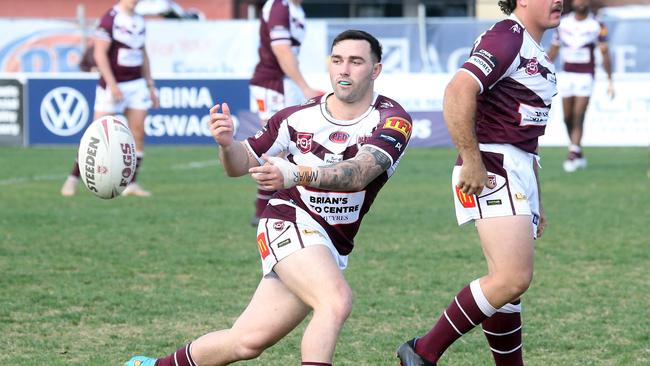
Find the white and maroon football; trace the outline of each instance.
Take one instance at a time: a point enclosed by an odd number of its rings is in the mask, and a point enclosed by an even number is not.
[[[136,157],[135,142],[132,134],[126,123],[113,116],[105,116],[92,122],[84,133],[79,144],[78,157],[78,163],[83,183],[92,193],[101,198],[106,199],[113,198],[121,194],[133,177],[136,166]]]

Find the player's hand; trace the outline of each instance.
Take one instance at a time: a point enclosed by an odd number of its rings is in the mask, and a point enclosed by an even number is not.
[[[318,90],[308,87],[303,90],[302,89],[303,96],[304,94],[305,99],[310,99],[324,94],[323,92]]]
[[[117,84],[111,84],[113,85],[109,85],[110,93],[111,91],[111,96],[114,102],[121,102],[123,99],[124,98],[122,93]]]
[[[234,142],[234,125],[229,108],[226,102],[221,105],[217,104],[210,109],[210,117],[209,128],[211,133],[217,144],[223,147],[228,147]],[[220,107],[223,110],[220,112]]]
[[[548,222],[543,207],[540,202],[539,212],[540,216],[539,221],[537,227],[537,238],[540,238],[545,231],[546,227],[548,226]]]
[[[152,100],[152,108],[159,108],[160,106],[159,100],[155,87],[149,87],[151,102]]]
[[[260,188],[267,190],[275,190],[292,187],[296,185],[298,181],[298,166],[278,157],[270,157],[263,153],[262,158],[266,163],[264,165],[250,168],[249,172],[252,178],[256,181]]]
[[[470,195],[476,195],[480,194],[484,187],[493,188],[492,183],[489,182],[487,176],[487,171],[482,161],[480,159],[475,161],[469,161],[471,160],[464,161],[460,171],[459,180],[457,185],[463,193]]]
[[[607,93],[608,97],[609,95],[610,99],[613,99],[615,96],[615,91],[614,87],[613,82],[611,79],[608,84]]]

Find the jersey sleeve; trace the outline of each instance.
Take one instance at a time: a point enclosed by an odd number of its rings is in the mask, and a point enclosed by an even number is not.
[[[261,166],[264,162],[261,158],[262,154],[266,154],[270,156],[277,156],[279,153],[288,149],[289,141],[290,140],[287,125],[284,119],[279,115],[277,114],[269,119],[265,127],[253,136],[246,139],[244,143],[255,156]]]
[[[481,88],[481,93],[488,89],[499,80],[507,75],[508,70],[519,53],[523,40],[523,34],[525,31],[519,24],[511,20],[505,20],[497,24],[478,38],[471,52],[469,59],[461,66],[461,70],[469,73],[479,84]]]
[[[395,164],[404,152],[409,142],[412,130],[412,117],[398,105],[393,107],[379,110],[380,114],[379,122],[376,128],[368,139],[365,145],[370,145],[376,147],[387,155],[391,160],[391,165]]]
[[[290,24],[290,17],[288,5],[282,3],[284,1],[274,1],[270,11],[268,21],[267,21],[271,43],[270,45],[282,43],[291,43]]]
[[[114,16],[112,16],[112,11],[103,16],[100,20],[98,25],[95,31],[95,38],[98,39],[108,41],[112,41],[112,32]]]

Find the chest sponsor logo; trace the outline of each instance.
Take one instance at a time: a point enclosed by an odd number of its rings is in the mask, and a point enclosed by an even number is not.
[[[458,199],[461,205],[465,208],[472,208],[476,207],[476,203],[475,196],[473,195],[468,195],[461,191],[461,190],[457,185],[455,188],[456,196]]]
[[[270,254],[270,252],[269,247],[268,247],[266,238],[264,233],[260,233],[257,237],[257,241],[258,249],[263,260],[264,259]]]
[[[349,136],[349,134],[345,132],[341,131],[338,131],[334,132],[329,135],[329,139],[331,142],[338,143],[344,143],[348,140]]]
[[[537,107],[524,104],[520,104],[519,110],[518,111],[521,116],[520,125],[523,126],[546,126],[549,116],[549,112],[550,108],[546,107]]]
[[[313,133],[298,132],[296,138],[296,145],[300,152],[304,154],[310,152],[312,148],[313,134]]]
[[[385,122],[383,127],[386,128],[398,131],[408,139],[410,135],[412,130],[412,126],[410,122],[405,119],[398,117],[390,117],[392,118],[387,118]]]
[[[319,215],[330,225],[347,224],[355,223],[359,220],[360,214],[365,198],[365,191],[357,192],[315,192],[299,187],[300,194],[303,201],[311,211]]]
[[[493,70],[493,68],[481,57],[474,55],[472,56],[471,56],[467,62],[475,66],[486,76],[488,76]]]

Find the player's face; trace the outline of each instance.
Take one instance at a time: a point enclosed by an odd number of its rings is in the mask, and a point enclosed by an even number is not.
[[[588,13],[590,4],[590,0],[572,0],[571,4],[572,6],[573,11],[577,12],[576,13],[584,15]]]
[[[366,40],[343,40],[334,46],[331,53],[329,67],[330,80],[335,94],[338,99],[348,103],[354,103],[373,92],[373,81],[378,75],[381,69],[381,64],[373,62],[370,45]]]
[[[557,27],[559,25],[563,7],[563,0],[523,0],[528,4],[527,9],[534,18],[537,26],[544,30]]]

